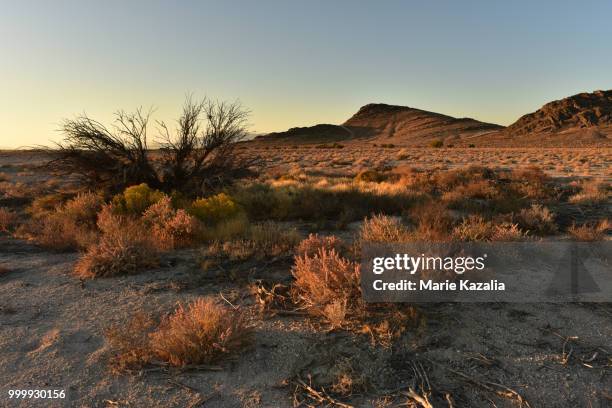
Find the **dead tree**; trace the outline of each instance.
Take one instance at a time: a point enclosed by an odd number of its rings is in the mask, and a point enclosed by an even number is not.
[[[204,195],[207,189],[231,182],[235,178],[250,175],[256,162],[245,158],[237,159],[235,145],[247,136],[247,121],[249,112],[237,102],[217,102],[206,99],[195,102],[191,98],[187,98],[174,132],[163,122],[158,122],[160,133],[157,140],[160,146],[161,160],[154,160],[157,154],[149,149],[147,132],[152,111],[144,112],[140,109],[133,113],[117,112],[115,122],[110,129],[85,115],[63,122],[61,129],[66,138],[53,149],[46,149],[52,158],[45,167],[61,173],[78,175],[89,187],[105,189],[110,192],[120,191],[127,186],[142,183],[167,192],[179,191],[189,195]]]

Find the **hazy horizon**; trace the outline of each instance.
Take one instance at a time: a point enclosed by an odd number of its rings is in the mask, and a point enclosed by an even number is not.
[[[506,125],[550,101],[579,93],[612,88],[612,27],[607,20],[612,13],[612,3],[602,1],[579,5],[568,2],[515,2],[503,4],[482,1],[417,4],[396,1],[375,5],[344,1],[296,3],[279,1],[251,2],[129,2],[82,3],[74,1],[13,3],[3,2],[0,18],[2,98],[0,102],[0,149],[49,143],[62,137],[57,131],[61,120],[84,112],[105,123],[110,123],[114,110],[156,106],[155,119],[175,120],[186,94],[239,101],[251,110],[252,133],[264,133],[320,123],[341,123],[367,103],[389,103]]]

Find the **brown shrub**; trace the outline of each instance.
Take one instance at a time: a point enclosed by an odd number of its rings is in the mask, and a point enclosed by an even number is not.
[[[590,205],[595,205],[609,202],[611,198],[611,188],[609,183],[606,183],[595,180],[587,180],[578,184],[580,191],[576,194],[571,196],[568,201],[575,204]]]
[[[612,225],[608,219],[604,219],[596,223],[588,223],[580,226],[572,225],[568,230],[573,239],[577,241],[598,241],[603,240],[607,233],[610,228],[612,228]]]
[[[505,223],[497,224],[486,220],[482,217],[477,215],[473,215],[463,219],[463,221],[453,229],[452,234],[453,238],[460,241],[518,241],[525,238],[525,234],[519,229],[517,224]]]
[[[152,352],[157,358],[175,366],[211,364],[245,347],[250,341],[251,333],[246,324],[246,319],[242,313],[228,308],[209,298],[200,298],[186,306],[179,305],[175,312],[167,318],[163,320],[158,329],[153,332],[150,337],[150,344]]]
[[[16,223],[17,217],[15,213],[9,209],[5,207],[0,207],[0,232],[8,232],[12,230]]]
[[[161,199],[149,207],[144,213],[142,217],[142,221],[144,225],[150,232],[154,244],[160,250],[171,250],[177,248],[186,247],[192,245],[200,231],[200,224],[198,220],[182,209],[176,210],[172,207],[171,198],[164,195]]]
[[[320,236],[317,234],[309,234],[308,238],[301,241],[297,249],[297,254],[300,256],[307,256],[311,257],[315,255],[321,249],[331,250],[333,249],[340,252],[344,244],[341,239],[334,235],[328,236]]]
[[[535,166],[531,166],[523,169],[516,169],[510,172],[509,176],[512,183],[512,187],[516,190],[518,194],[526,198],[533,199],[543,199],[552,198],[556,192],[551,183],[551,178],[547,175],[539,168]]]
[[[152,360],[153,356],[149,343],[149,337],[155,327],[155,322],[150,316],[141,312],[136,314],[130,319],[126,325],[116,324],[105,330],[105,336],[114,354],[110,362],[111,370],[116,373],[120,373],[128,371],[141,369]]]
[[[375,215],[370,218],[366,218],[361,226],[360,235],[361,241],[378,242],[402,242],[407,240],[409,236],[409,230],[401,222],[399,218],[382,215]]]
[[[267,222],[252,226],[249,232],[249,239],[254,242],[258,250],[262,251],[268,255],[279,255],[293,250],[300,241],[302,237],[295,229],[288,229],[277,223],[271,222]]]
[[[49,204],[44,200],[31,207],[30,211],[33,218],[29,228],[35,242],[44,247],[56,250],[72,250],[80,248],[86,248],[96,241],[97,237],[96,221],[97,215],[103,204],[102,198],[94,193],[82,193],[62,204],[58,204],[51,210],[44,206]]]
[[[90,246],[85,254],[80,258],[75,267],[75,273],[83,278],[109,277],[119,275],[136,273],[142,269],[158,265],[157,253],[149,235],[140,223],[129,217],[113,214],[112,206],[105,206],[98,216],[98,227],[103,232],[98,242]]]
[[[260,224],[245,228],[241,239],[235,239],[225,242],[219,241],[215,241],[208,247],[208,255],[219,257],[228,257],[232,260],[244,260],[253,257],[260,258],[281,256],[290,253],[300,241],[301,237],[299,233],[294,229],[287,229],[276,223],[272,222],[267,222]]]
[[[538,204],[533,204],[530,208],[521,210],[514,218],[514,220],[521,228],[535,233],[540,235],[553,234],[557,232],[557,226],[555,222],[555,215],[547,208]]]
[[[54,211],[58,208],[64,203],[65,197],[60,194],[47,194],[35,198],[25,211],[33,218],[36,219],[42,218],[46,216]]]
[[[437,202],[429,202],[415,207],[411,212],[410,216],[416,226],[413,235],[413,240],[439,242],[448,240],[449,232],[451,230],[453,222],[446,207],[442,204]]]
[[[362,308],[361,294],[359,278],[359,264],[340,257],[335,250],[320,249],[314,256],[296,256],[292,272],[295,279],[293,285],[295,300],[306,308],[311,314],[325,318],[335,327],[340,326],[347,319],[354,317]]]
[[[388,175],[382,172],[375,170],[364,170],[360,172],[355,176],[355,180],[359,182],[372,182],[379,183],[386,180],[388,177]]]

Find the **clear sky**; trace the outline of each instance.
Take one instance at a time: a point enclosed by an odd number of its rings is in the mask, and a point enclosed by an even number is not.
[[[612,2],[608,1],[372,1],[266,1],[28,1],[0,0],[0,147],[13,147],[48,143],[61,137],[57,130],[60,120],[83,112],[107,122],[116,109],[156,106],[156,119],[173,120],[186,94],[239,100],[252,110],[252,131],[264,132],[320,123],[341,123],[367,102],[385,102],[506,124],[550,101],[580,92],[612,88]]]

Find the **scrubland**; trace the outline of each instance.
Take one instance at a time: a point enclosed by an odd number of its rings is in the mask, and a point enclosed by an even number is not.
[[[612,310],[609,304],[365,304],[360,296],[359,269],[360,242],[596,240],[610,239],[611,177],[609,149],[511,149],[441,148],[417,149],[359,143],[313,146],[270,146],[245,142],[238,154],[262,160],[264,169],[258,176],[215,189],[196,197],[163,192],[141,182],[114,193],[82,187],[71,177],[60,178],[35,166],[41,155],[3,152],[0,164],[0,354],[1,388],[66,388],[65,406],[255,407],[301,406],[446,407],[473,406],[607,406],[610,400]]]

